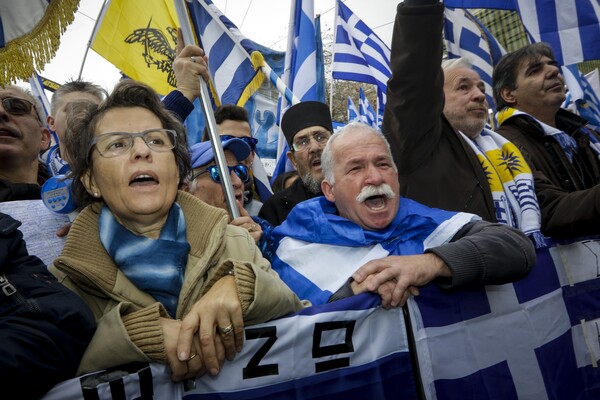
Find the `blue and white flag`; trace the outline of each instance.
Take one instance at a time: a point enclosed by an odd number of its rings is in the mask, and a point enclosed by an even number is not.
[[[348,119],[348,123],[353,122],[362,122],[360,117],[359,112],[352,98],[348,97],[348,116],[347,114]]]
[[[566,66],[562,66],[562,70],[565,82],[569,90],[567,94],[567,98],[563,104],[563,108],[572,108],[573,111],[584,118],[596,129],[600,129],[600,102],[598,94],[586,78],[579,70],[576,64]]]
[[[480,76],[485,85],[486,99],[489,106],[493,109],[495,115],[495,104],[493,100],[492,79],[493,68],[506,51],[484,26],[471,14],[467,10],[459,9],[454,9],[446,7],[444,13],[445,17],[444,26],[444,34],[448,56],[450,58],[457,58],[461,57],[466,58],[472,62],[472,67]]]
[[[253,65],[250,55],[253,51],[258,51],[257,45],[243,36],[234,24],[209,0],[196,0],[186,3],[199,43],[207,55],[209,60],[208,65],[212,80],[213,87],[221,104],[234,104],[243,106],[248,99],[262,84],[264,77],[257,66]]]
[[[482,287],[445,293],[433,284],[420,288],[420,295],[408,301],[425,395],[426,399],[451,400],[478,399],[591,399],[600,398],[600,283],[600,243],[596,237],[549,243],[549,248],[537,249],[537,264],[526,278],[511,284]]]
[[[319,101],[324,102],[325,98],[324,81],[324,69],[322,55],[322,44],[319,19],[315,19],[314,12],[314,0],[293,0],[291,4],[286,57],[285,61],[284,82],[297,98],[301,101]],[[272,182],[281,173],[295,169],[287,158],[286,153],[290,150],[282,131],[280,129],[278,142],[277,163],[272,178]],[[281,102],[280,116],[284,115],[285,111],[292,105],[283,98]]]
[[[359,87],[359,113],[362,122],[366,124],[375,128],[379,128],[377,124],[378,117],[373,108],[370,104],[363,91],[362,87]]]
[[[336,0],[338,11],[336,18],[335,39],[333,49],[332,78],[337,79],[363,82],[376,85],[378,90],[378,109],[383,111],[386,100],[386,92],[387,82],[391,75],[390,62],[391,49],[360,19],[341,1]]]
[[[524,26],[532,42],[547,42],[554,51],[556,59],[560,65],[569,65],[588,60],[595,60],[600,59],[600,3],[596,0],[514,0]]]
[[[170,380],[170,372],[167,365],[138,363],[71,379],[55,386],[42,400],[109,399],[138,399],[142,398],[200,400],[310,399],[315,400],[382,399],[417,399],[416,383],[414,378],[402,308],[387,310],[380,307],[378,295],[364,294],[321,306],[307,308],[294,315],[257,325],[245,327],[244,348],[231,362],[226,360],[217,376],[204,376],[185,383],[175,383]]]

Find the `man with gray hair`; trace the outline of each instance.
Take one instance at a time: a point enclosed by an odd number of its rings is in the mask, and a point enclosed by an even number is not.
[[[271,265],[299,297],[320,304],[367,291],[379,293],[384,307],[403,305],[410,294],[419,295],[418,287],[433,281],[445,288],[458,288],[476,285],[501,284],[518,280],[526,276],[535,263],[535,252],[531,241],[521,232],[507,225],[485,222],[473,214],[451,212],[428,207],[400,196],[400,183],[388,142],[384,136],[365,124],[352,123],[333,134],[323,152],[322,159],[323,180],[321,186],[324,196],[311,199],[296,205],[282,225],[274,229],[272,236],[276,244],[276,254]]]
[[[467,59],[447,60],[440,66],[443,48],[442,44],[443,4],[436,0],[408,0],[398,5],[391,52],[391,66],[392,74],[387,87],[387,97],[382,130],[388,137],[403,185],[401,191],[402,195],[432,207],[477,214],[487,221],[503,223],[520,229],[541,245],[544,237],[540,234],[541,215],[533,187],[533,179],[529,167],[516,147],[496,133],[485,128],[488,115],[484,84]]]
[[[40,114],[41,106],[29,92],[17,86],[0,87],[0,202],[8,201],[41,199],[40,188],[48,177],[44,168],[40,163],[39,158],[40,153],[48,148],[50,141],[50,133],[43,122]]]

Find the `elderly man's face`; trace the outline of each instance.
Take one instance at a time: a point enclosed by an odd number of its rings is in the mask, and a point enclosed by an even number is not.
[[[485,87],[483,82],[480,77],[476,72],[469,68],[460,67],[447,70],[444,74],[444,93],[445,95],[444,114],[454,128],[458,129],[470,138],[477,137],[485,125],[488,112],[488,105],[485,96]]]
[[[399,186],[398,175],[391,156],[381,136],[375,133],[362,130],[357,130],[348,133],[333,144],[332,152],[334,163],[334,185],[324,180],[322,185],[324,194],[328,200],[334,202],[341,216],[356,223],[366,230],[378,230],[387,227],[393,220],[398,211],[399,203]]]
[[[199,174],[190,184],[188,191],[192,194],[208,204],[228,211],[227,201],[220,182],[215,182],[211,177],[209,173],[205,172],[209,166],[215,165],[214,160],[208,164],[197,168],[193,170],[194,175]],[[230,171],[230,177],[234,195],[237,201],[243,204],[243,199],[244,183],[236,173]],[[230,150],[224,150],[227,166],[232,167],[242,164],[242,162],[238,162],[234,154]]]
[[[0,164],[7,166],[12,165],[25,165],[37,163],[37,158],[40,152],[48,148],[50,140],[50,136],[49,132],[41,123],[34,107],[31,105],[34,101],[18,88],[9,86],[4,88],[0,88],[0,100],[11,98],[26,100],[25,106],[31,106],[30,110],[26,113],[24,107],[22,113],[19,108],[9,109],[0,102],[0,160],[3,160]]]
[[[323,179],[323,175],[321,167],[321,156],[324,148],[331,135],[329,131],[323,127],[319,126],[311,126],[303,129],[297,132],[293,139],[293,144],[294,150],[287,153],[288,157],[295,167],[305,186],[313,193],[320,193],[320,184]]]

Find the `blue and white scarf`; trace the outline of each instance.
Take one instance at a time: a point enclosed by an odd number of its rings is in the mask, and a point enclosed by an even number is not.
[[[483,129],[480,135],[472,139],[461,133],[464,140],[468,143],[475,153],[487,178],[489,187],[493,198],[497,221],[521,230],[532,239],[537,248],[544,247],[545,243],[544,237],[540,231],[541,225],[541,213],[534,187],[534,181],[531,169],[517,147],[500,135],[488,129]]]
[[[180,291],[183,283],[185,268],[190,250],[190,246],[186,238],[186,225],[183,213],[178,204],[174,203],[169,212],[167,219],[158,239],[152,239],[134,234],[119,223],[107,206],[103,206],[99,220],[99,229],[101,242],[108,253],[120,269],[135,286],[151,295],[158,301],[163,304],[171,316],[175,318]]]

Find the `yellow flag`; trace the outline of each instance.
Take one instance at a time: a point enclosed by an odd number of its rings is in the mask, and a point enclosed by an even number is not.
[[[178,20],[173,0],[110,0],[106,5],[92,43],[91,48],[118,68],[126,75],[135,80],[148,84],[161,95],[165,95],[176,87],[176,81],[172,66],[176,47]]]

